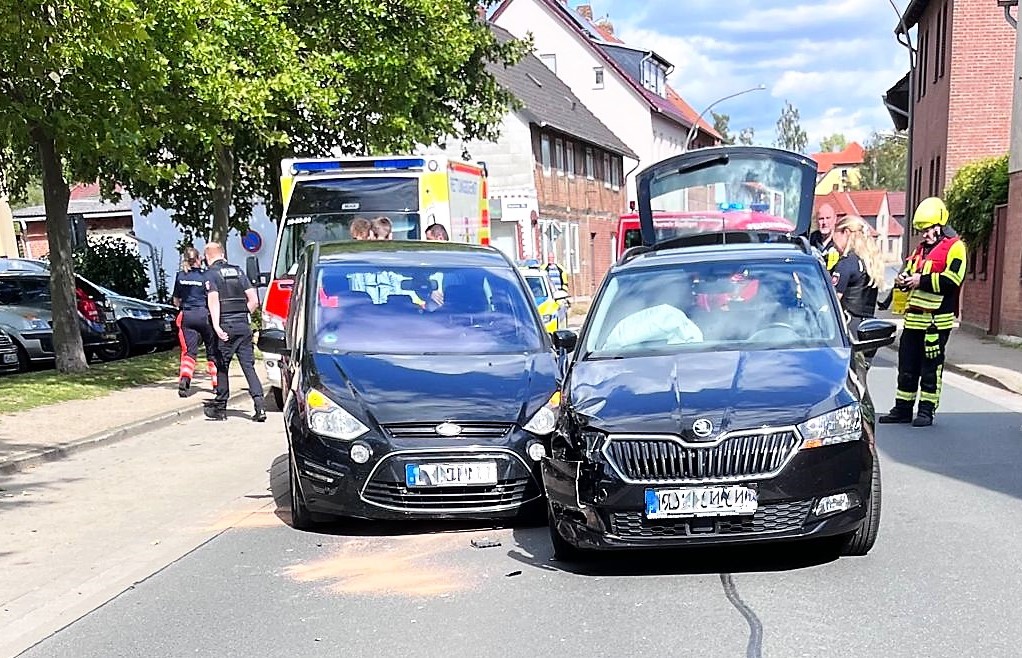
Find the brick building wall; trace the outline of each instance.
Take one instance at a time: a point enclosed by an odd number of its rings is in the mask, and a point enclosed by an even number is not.
[[[588,296],[594,294],[615,259],[615,241],[618,221],[626,206],[626,191],[622,180],[617,180],[605,169],[608,162],[613,172],[622,172],[622,157],[594,146],[559,135],[574,148],[575,174],[559,170],[555,161],[549,169],[543,166],[541,138],[544,133],[534,128],[533,137],[536,160],[534,168],[540,220],[554,220],[575,223],[578,227],[578,249],[579,273],[569,273],[569,292],[574,296]],[[537,226],[532,237],[541,245]],[[587,158],[585,149],[591,149],[593,158]],[[592,163],[592,172],[588,168],[587,161]]]
[[[28,251],[28,255],[32,258],[41,258],[49,253],[48,235],[46,229],[46,221],[27,221],[24,238]],[[103,232],[126,231],[133,229],[133,221],[130,213],[122,216],[91,219],[86,219],[87,232]]]
[[[1005,213],[1004,247],[1003,260],[1004,266],[1002,271],[1000,333],[1015,336],[1022,336],[1022,213],[1017,209],[1022,209],[1022,172],[1016,172],[1010,176],[1008,212]]]

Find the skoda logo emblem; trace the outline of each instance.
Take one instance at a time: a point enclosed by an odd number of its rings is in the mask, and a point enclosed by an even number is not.
[[[456,424],[448,422],[444,422],[436,426],[435,429],[436,433],[441,436],[451,437],[460,435],[462,431],[462,427]]]
[[[711,421],[704,418],[700,418],[695,421],[692,426],[692,430],[697,437],[704,438],[710,436],[713,431],[713,425]]]

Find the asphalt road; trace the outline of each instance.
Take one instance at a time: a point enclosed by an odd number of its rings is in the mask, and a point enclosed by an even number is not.
[[[948,374],[936,426],[926,429],[880,427],[884,504],[879,542],[867,558],[837,558],[811,546],[613,555],[577,565],[553,561],[545,528],[418,524],[347,524],[319,533],[297,533],[287,526],[284,443],[274,414],[264,429],[236,419],[256,449],[222,455],[260,482],[247,490],[243,480],[210,481],[204,491],[208,507],[235,510],[236,518],[190,552],[26,652],[25,657],[206,656],[530,656],[555,653],[560,656],[1017,656],[1022,628],[1022,570],[1017,559],[1022,528],[1022,398]],[[894,370],[882,361],[871,372],[871,387],[881,409],[893,398]],[[247,496],[270,496],[255,510],[229,504]],[[0,555],[0,574],[18,570],[16,547],[13,555]],[[470,542],[480,537],[500,541],[499,547],[474,548]],[[131,496],[145,501],[148,488],[138,481]],[[181,430],[196,435],[202,428],[197,423]],[[94,473],[80,476],[107,487]],[[141,502],[130,513],[143,514]]]

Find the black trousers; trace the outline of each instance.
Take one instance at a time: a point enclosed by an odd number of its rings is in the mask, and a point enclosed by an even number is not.
[[[179,374],[180,378],[193,378],[200,340],[204,347],[207,360],[207,372],[214,386],[217,382],[217,338],[213,330],[207,309],[187,309],[180,312],[177,318],[178,333],[181,350],[181,356]]]
[[[951,332],[950,328],[942,330],[934,328],[928,329],[904,329],[900,338],[896,400],[895,406],[910,411],[914,406],[918,391],[919,399],[919,411],[933,414],[939,405],[946,345]]]
[[[228,335],[228,339],[219,341],[218,357],[218,374],[215,401],[225,403],[229,397],[229,364],[236,354],[246,379],[250,395],[255,402],[261,403],[264,395],[262,385],[255,367],[253,344],[253,336],[248,315],[236,317],[221,317],[221,326]]]

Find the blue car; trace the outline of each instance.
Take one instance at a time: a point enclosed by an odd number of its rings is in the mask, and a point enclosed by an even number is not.
[[[285,396],[283,414],[288,441],[292,523],[299,530],[332,517],[384,519],[541,517],[545,509],[539,463],[548,453],[556,416],[558,367],[551,340],[514,265],[495,248],[451,243],[411,241],[352,241],[309,245],[299,263],[286,330],[264,329],[257,342],[261,350],[281,355]]]
[[[693,151],[657,164],[639,174],[637,183],[644,244],[628,250],[606,276],[578,336],[569,331],[555,332],[554,341],[566,362],[561,404],[550,456],[542,460],[551,537],[557,556],[570,559],[586,551],[826,538],[846,554],[864,555],[878,536],[881,505],[880,466],[874,439],[874,410],[867,386],[865,353],[892,342],[895,326],[880,319],[862,322],[858,343],[851,338],[829,275],[806,239],[812,206],[815,164],[796,153],[756,147],[723,147]],[[741,220],[741,230],[707,230],[704,224],[656,243],[652,210],[682,206],[694,214],[719,215],[722,204],[726,213],[769,215],[759,228]],[[777,231],[778,222],[787,222],[788,231]]]

